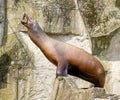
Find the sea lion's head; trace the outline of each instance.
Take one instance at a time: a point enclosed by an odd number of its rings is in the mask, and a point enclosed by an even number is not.
[[[35,20],[31,17],[29,16],[25,13],[24,12],[23,18],[21,22],[25,27],[33,29],[31,28],[34,28],[35,22]]]

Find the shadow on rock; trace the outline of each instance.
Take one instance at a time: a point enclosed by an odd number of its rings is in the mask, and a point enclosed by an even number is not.
[[[7,85],[7,76],[8,70],[11,60],[9,56],[7,55],[9,54],[5,54],[1,56],[0,59],[0,89],[5,88]]]

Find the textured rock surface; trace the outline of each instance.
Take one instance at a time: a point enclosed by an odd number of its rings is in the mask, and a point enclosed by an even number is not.
[[[120,15],[119,0],[78,0],[78,3],[79,9],[89,32],[91,37],[92,45],[92,53],[100,58],[103,63],[105,67],[106,73],[107,71],[106,85],[105,87],[107,92],[109,93],[120,94],[120,84],[119,80],[120,80],[118,77],[119,77],[120,69],[119,65],[120,63],[120,50],[119,46],[120,40]]]
[[[68,77],[60,77],[56,78],[54,84],[53,93],[51,99],[52,100],[118,100],[120,99],[120,95],[112,95],[106,94],[105,89],[101,88],[87,87],[89,88],[83,89],[81,87],[81,89],[77,87],[77,86],[70,76]]]
[[[14,32],[18,33],[18,31],[23,31],[24,29],[20,22],[23,13],[26,12],[38,20],[38,21],[44,30],[48,33],[56,34],[55,36],[53,35],[52,34],[53,38],[58,38],[56,39],[62,40],[69,43],[76,45],[79,47],[85,48],[87,51],[91,52],[90,44],[88,34],[83,22],[82,17],[81,17],[75,1],[68,2],[68,0],[54,1],[56,0],[43,0],[39,1],[37,0],[33,0],[23,1],[21,0],[17,2],[13,1],[8,1],[8,13],[7,13],[9,17],[8,18],[8,30],[9,34],[14,33]],[[55,76],[55,72],[56,67],[49,62],[42,53],[37,46],[36,47],[29,38],[28,36],[21,32],[19,33],[23,39],[23,41],[27,46],[28,48],[32,53],[34,57],[34,63],[35,67],[34,74],[34,85],[32,89],[31,96],[29,99],[34,100],[49,100],[52,90],[53,83]],[[19,98],[24,98],[23,93],[24,92],[20,92],[19,94]],[[59,34],[67,34],[71,33],[71,35],[56,35]],[[80,34],[81,37],[78,36],[74,36],[74,34]],[[21,82],[20,85],[24,84],[24,82]],[[65,6],[65,5],[69,3],[69,5]],[[64,11],[60,13],[59,12],[63,10]],[[59,13],[60,15],[56,15]],[[82,84],[82,80],[80,80],[81,82]],[[87,84],[89,83],[83,82]],[[61,29],[58,28],[62,27],[61,28]],[[79,81],[76,82],[79,83]],[[74,11],[73,9],[74,6]],[[61,7],[62,5],[62,9]],[[17,13],[17,17],[16,15]],[[67,20],[67,24],[66,22]]]
[[[36,18],[38,22],[39,22],[41,26],[47,33],[56,34],[81,34],[79,33],[84,34],[82,30],[86,31],[81,17],[78,8],[77,4],[77,0],[43,0],[31,0],[23,1],[21,0],[17,2],[13,1],[8,1],[8,13],[11,26],[16,26],[12,29],[15,29],[19,27],[19,20],[22,16],[21,15],[25,12],[26,12],[31,15],[35,18]],[[83,24],[82,26],[80,25]],[[17,17],[16,15],[17,13]],[[33,8],[35,9],[32,9]]]
[[[120,13],[119,6],[117,6],[117,2],[118,4],[119,0],[107,0],[109,1],[103,0],[78,0],[79,9],[80,9],[82,15],[86,25],[87,26],[89,31],[91,35],[91,36],[96,37],[94,36],[108,35],[112,32],[118,28],[119,28],[120,24]]]
[[[21,100],[23,97],[25,100],[29,100],[30,94],[32,90],[30,90],[33,84],[33,67],[34,65],[32,63],[32,58],[30,58],[30,52],[26,49],[28,48],[24,48],[23,44],[21,44],[21,42],[17,40],[15,34],[10,34],[12,35],[8,35],[7,41],[6,45],[0,48],[0,100]]]
[[[83,34],[83,31],[81,30],[85,30],[84,28],[86,27],[81,26],[81,22],[84,25],[82,21],[81,21],[82,19],[80,15],[80,13],[78,9],[77,0],[44,0],[40,1],[36,0],[31,1],[34,3],[35,9],[39,10],[38,11],[38,15],[40,16],[39,22],[40,21],[41,24],[44,30],[49,33],[66,34],[71,34],[69,33],[76,34],[81,34],[79,33]],[[41,23],[41,19],[44,22],[42,23]]]
[[[104,66],[106,71],[106,79],[105,88],[107,93],[116,94],[120,94],[120,66],[119,68],[120,62],[120,28],[119,30],[120,22],[120,9],[119,0],[26,0],[28,1],[22,0],[7,0],[7,19],[6,32],[4,36],[7,37],[6,34],[17,33],[24,46],[23,50],[21,46],[19,48],[20,42],[19,44],[15,35],[14,38],[10,38],[9,45],[7,44],[0,49],[0,71],[4,71],[0,76],[0,100],[11,100],[7,98],[22,100],[49,100],[52,91],[53,83],[55,76],[55,66],[50,63],[45,57],[42,53],[31,41],[28,36],[23,33],[18,31],[25,31],[24,27],[21,25],[20,21],[24,12],[28,13],[37,20],[40,24],[43,30],[45,31],[52,37],[83,48],[87,51],[91,53],[91,42],[92,40],[92,52],[96,57],[100,58],[100,59]],[[78,88],[87,88],[91,87],[91,84],[87,82],[74,77],[67,82],[72,84]],[[24,64],[29,58],[29,54],[31,58],[30,64],[32,60],[34,65],[29,65],[30,69],[25,67],[23,64],[21,70],[18,66],[19,64],[21,67],[21,62]],[[84,97],[85,94],[91,95],[91,88],[84,90],[80,90]],[[82,95],[78,93],[78,96],[72,98],[78,98]],[[21,73],[19,79],[17,72]],[[28,71],[34,66],[31,72]],[[17,50],[15,45],[15,44],[18,44]],[[95,100],[100,100],[100,98],[95,98]],[[24,53],[27,49],[28,54]],[[91,38],[91,41],[89,39],[89,34]],[[10,71],[7,70],[10,66]],[[110,100],[108,98],[104,100]],[[11,52],[11,50],[14,51],[16,52]],[[5,64],[6,60],[8,63]],[[15,42],[10,42],[15,40]],[[84,18],[84,23],[83,21]],[[85,26],[84,24],[85,21]],[[15,71],[18,70],[20,71]]]
[[[53,83],[55,76],[56,71],[56,67],[47,60],[46,58],[36,45],[32,42],[28,36],[28,35],[23,34],[25,33],[19,33],[23,39],[24,41],[24,43],[26,43],[30,51],[32,52],[35,59],[34,60],[35,69],[36,69],[34,74],[35,78],[34,87],[35,85],[33,92],[34,90],[34,93],[31,98],[31,99],[35,100],[39,100],[41,98],[43,100],[49,100],[51,95]],[[62,36],[62,40],[67,41],[65,42],[69,42],[74,41],[75,44],[75,41],[80,41],[81,39],[79,40],[77,36],[76,38],[73,36],[64,36],[64,39]],[[84,84],[78,87],[89,87],[90,83],[80,80],[77,80],[76,78],[76,84],[79,84],[83,82]],[[61,36],[57,36],[58,41],[60,39],[61,41]],[[89,42],[84,39],[82,40],[85,41],[87,41],[82,43],[86,43],[85,44],[87,43],[85,42]],[[81,44],[79,43],[78,43],[77,46]],[[55,36],[51,37],[54,38],[55,38]],[[85,48],[85,46],[82,47]],[[71,39],[72,38],[74,39]]]
[[[3,43],[3,39],[5,41],[4,37],[5,29],[5,0],[0,0],[0,47]]]
[[[33,54],[34,60],[35,69],[34,72],[34,85],[33,89],[32,87],[33,91],[31,98],[28,100],[39,100],[39,99],[43,100],[47,100],[51,97],[50,96],[52,89],[52,84],[55,77],[55,69],[56,67],[49,62],[42,53],[43,52],[40,52],[39,48],[32,42],[28,36],[28,35],[23,34],[25,33],[20,33],[20,34],[24,41],[27,45],[29,49]]]

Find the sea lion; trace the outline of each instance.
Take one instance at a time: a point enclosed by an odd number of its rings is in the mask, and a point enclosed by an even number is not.
[[[57,66],[56,75],[57,76],[67,76],[67,74],[69,74],[75,76],[76,76],[85,80],[91,82],[96,86],[94,87],[102,87],[104,86],[105,78],[105,72],[103,67],[101,63],[93,56],[82,49],[79,48],[69,44],[53,39],[50,37],[43,31],[39,25],[36,20],[35,20],[31,17],[26,14],[23,15],[23,20],[20,22],[27,28],[28,34],[31,39],[40,49],[50,62]]]

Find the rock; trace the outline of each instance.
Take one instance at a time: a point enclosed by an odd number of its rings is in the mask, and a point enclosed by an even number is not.
[[[105,36],[101,36],[95,37],[92,38],[93,48],[93,54],[98,56],[101,60],[105,66],[105,69],[107,73],[106,74],[106,83],[105,87],[107,92],[109,93],[116,94],[120,94],[120,81],[119,83],[120,78],[119,80],[120,67],[115,67],[118,66],[119,66],[120,62],[120,57],[119,52],[120,54],[120,49],[118,45],[119,45],[120,37],[120,30],[119,28],[117,29],[109,34],[110,35]],[[106,64],[104,63],[105,61],[106,63]]]
[[[7,5],[9,9],[7,14],[9,17],[8,16],[9,25],[15,27],[12,27],[13,30],[10,29],[12,28],[8,28],[10,34],[14,29],[15,31],[18,27],[20,31],[24,27],[20,26],[20,22],[23,14],[25,12],[27,13],[36,19],[40,24],[43,30],[48,33],[53,34],[72,34],[77,35],[81,34],[88,35],[85,27],[81,16],[78,9],[77,0],[50,0],[44,0],[38,1],[40,0],[34,0],[22,1],[20,0],[19,2],[15,3],[15,1],[8,1]],[[15,14],[15,12],[18,15],[17,17]],[[13,9],[14,8],[16,9]],[[33,8],[35,9],[32,9]]]
[[[43,23],[39,20],[45,32],[46,31],[47,33],[56,34],[71,34],[71,33],[75,34],[79,34],[81,31],[80,27],[82,26],[79,26],[81,22],[81,18],[79,14],[79,12],[77,8],[78,8],[76,4],[76,0],[57,0],[59,1],[53,0],[49,1],[47,0],[41,1],[35,0],[33,1],[32,1],[35,6],[34,5],[35,9],[40,13],[37,14],[41,17],[39,18],[42,19]]]
[[[49,62],[42,53],[37,46],[35,46],[29,38],[28,36],[21,32],[18,32],[19,30],[21,31],[24,29],[20,23],[22,16],[22,15],[25,11],[36,19],[42,27],[47,33],[55,34],[56,32],[56,38],[60,37],[61,38],[63,34],[67,34],[66,37],[65,35],[63,40],[67,38],[69,38],[66,42],[72,43],[73,41],[77,41],[73,44],[79,43],[77,45],[79,48],[82,44],[80,43],[84,41],[85,41],[83,47],[82,45],[83,48],[85,47],[87,51],[91,52],[89,40],[89,35],[88,37],[87,31],[83,23],[82,17],[80,16],[79,11],[78,9],[71,10],[70,4],[72,7],[75,5],[76,9],[77,7],[75,0],[70,2],[65,0],[61,1],[56,5],[57,1],[51,0],[53,1],[44,1],[32,0],[23,2],[25,1],[16,2],[16,6],[14,5],[14,1],[8,2],[8,8],[9,6],[8,13],[7,13],[9,17],[8,20],[9,21],[8,28],[9,34],[10,34],[16,31],[21,35],[21,39],[22,38],[24,43],[26,44],[28,48],[32,53],[34,57],[34,59],[33,61],[35,66],[34,75],[34,86],[30,95],[32,95],[30,98],[30,99],[35,100],[40,100],[38,99],[44,100],[48,100],[50,96],[52,91],[52,87],[53,81],[55,77],[56,67]],[[58,6],[62,6],[62,5],[64,2],[69,4],[64,10],[65,14],[67,13],[68,14],[68,18],[66,15],[64,17],[60,17],[56,14],[58,14],[58,10],[62,10]],[[64,22],[67,18],[71,20],[73,21],[69,24],[71,25],[67,25],[66,21]],[[83,83],[87,85],[87,86],[83,85],[80,86],[84,87],[88,87],[89,85],[88,83],[84,82]],[[75,39],[74,36],[76,34],[77,34],[84,38],[80,38],[78,35]],[[23,98],[23,94],[19,94],[19,98]],[[17,17],[12,13],[16,13],[18,15]],[[49,18],[50,16],[52,20],[50,23],[50,18]],[[71,42],[71,37],[74,38]],[[71,36],[70,36],[69,37],[69,32],[70,32]],[[20,85],[24,84],[24,82],[20,84]],[[45,14],[49,14],[52,16],[47,15]],[[12,9],[14,7],[17,9]],[[61,27],[61,29],[58,28]],[[82,81],[80,83],[82,84]],[[48,8],[45,7],[47,6]],[[56,6],[58,7],[57,9]],[[33,7],[34,9],[31,8]],[[44,12],[44,17],[43,15]],[[86,47],[89,46],[88,48]],[[79,81],[77,81],[78,82],[79,84]]]
[[[77,1],[79,8],[80,12],[84,20],[85,24],[87,27],[90,33],[92,33],[92,29],[93,31],[95,27],[98,26],[100,21],[101,15],[105,7],[104,0],[78,0],[78,3]]]
[[[97,88],[91,87],[84,89],[77,88],[76,84],[73,80],[72,81],[70,77],[58,77],[57,79],[56,77],[54,84],[53,93],[51,97],[51,100],[118,100],[120,99],[120,95],[112,95],[106,94],[105,89],[101,88]]]
[[[85,24],[87,27],[89,31],[91,36],[93,37],[105,35],[109,34],[118,28],[119,28],[120,24],[120,13],[119,15],[120,10],[116,4],[116,2],[119,2],[119,0],[114,1],[112,0],[108,1],[102,0],[78,0],[79,9],[84,20]]]
[[[7,40],[6,45],[2,46],[0,49],[0,100],[20,100],[21,98],[25,98],[26,100],[30,97],[30,93],[33,85],[33,69],[34,65],[33,65],[31,56],[30,52],[26,49],[24,48],[23,43],[22,43],[17,38],[15,34],[9,34]],[[22,96],[19,96],[20,95]]]
[[[5,25],[5,1],[4,0],[0,0],[0,46],[2,46],[5,42],[5,38],[4,33],[5,35],[5,28],[6,30]]]
[[[92,43],[92,54],[93,54],[99,58],[103,64],[106,72],[106,82],[105,89],[106,87],[106,92],[114,94],[120,94],[120,81],[119,83],[120,78],[118,78],[119,76],[120,71],[120,67],[115,67],[120,65],[120,49],[118,45],[119,45],[120,37],[120,14],[119,3],[118,5],[119,0],[108,0],[110,1],[102,0],[78,0],[78,6],[81,14],[87,27],[88,31],[89,31]]]
[[[4,44],[8,36],[7,42],[4,46],[0,48],[0,72],[4,71],[2,74],[0,73],[0,99],[7,100],[11,98],[12,99],[39,100],[48,100],[51,94],[52,90],[53,82],[55,77],[56,67],[49,62],[42,53],[37,46],[34,45],[26,34],[22,33],[26,31],[20,22],[22,17],[23,13],[27,13],[36,19],[39,23],[44,31],[52,37],[61,41],[62,40],[70,44],[83,48],[87,51],[93,54],[101,61],[104,66],[106,72],[106,76],[105,89],[108,94],[120,94],[120,80],[119,76],[120,70],[119,66],[120,64],[120,53],[119,42],[120,32],[119,28],[120,24],[120,13],[119,15],[120,9],[119,0],[29,0],[25,1],[21,0],[9,0],[5,3],[7,10],[6,15],[8,16],[6,21],[7,23],[5,31],[4,36],[1,33],[0,41],[3,39]],[[67,83],[73,84],[73,91],[77,87],[76,91],[72,96],[71,98],[87,98],[85,94],[86,94],[91,98],[93,98],[91,94],[95,89],[92,87],[91,89],[92,84],[75,77],[72,77]],[[107,96],[110,98],[103,98],[97,97],[94,99],[107,99],[115,97],[113,100],[117,98],[116,96]],[[0,26],[1,27],[0,32],[3,33],[3,26]],[[61,85],[61,86],[65,83],[63,79]],[[1,18],[0,25],[1,25],[3,20]],[[13,35],[14,32],[18,35]],[[81,94],[77,93],[79,90]],[[22,48],[20,44],[23,44]],[[30,62],[30,66],[28,63],[26,62]],[[62,91],[65,89],[62,87]],[[18,76],[18,71],[19,73],[19,79]],[[20,43],[17,41],[22,41]],[[67,95],[68,98],[69,91]]]
[[[70,100],[70,99],[72,95],[72,99],[76,99],[79,100],[79,96],[75,93],[76,95],[73,96],[73,91],[77,90],[75,91],[79,90],[78,89],[74,83],[73,85],[73,81],[72,83],[71,79],[67,78],[59,77],[55,80],[53,91],[53,92],[51,100]]]
[[[50,96],[52,91],[52,87],[53,81],[55,77],[56,70],[56,66],[55,66],[49,62],[37,46],[32,42],[28,36],[28,35],[25,34],[21,32],[19,34],[23,40],[23,41],[27,46],[31,52],[32,52],[35,59],[34,60],[35,69],[37,70],[34,70],[35,74],[34,72],[35,80],[36,82],[34,84],[35,86],[33,91],[35,92],[32,97],[31,98],[31,99],[35,99],[36,100],[40,98],[43,100],[49,99]],[[82,48],[88,47],[86,46],[90,45],[88,43],[88,41],[86,41],[85,36],[82,38],[78,37],[80,36],[73,37],[75,36],[66,36],[62,37],[62,40],[74,45],[77,44],[76,46],[80,47],[81,45],[82,47]],[[81,88],[79,87],[83,88],[90,87],[91,85],[91,84],[85,81],[81,80],[77,78],[75,78],[74,81],[76,81],[76,84],[82,84],[77,87]],[[61,40],[61,36],[57,35],[56,37],[54,36],[51,38],[58,38],[56,39]],[[81,41],[83,42],[84,40],[84,45],[82,46]],[[90,49],[86,49],[86,50],[90,52]],[[36,91],[38,92],[36,94],[35,90]],[[49,87],[49,91],[48,89]],[[41,92],[42,90],[42,94]]]

